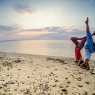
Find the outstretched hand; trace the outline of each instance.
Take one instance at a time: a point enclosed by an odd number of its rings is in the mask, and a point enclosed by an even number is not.
[[[87,16],[85,23],[88,24],[89,20],[89,18]]]

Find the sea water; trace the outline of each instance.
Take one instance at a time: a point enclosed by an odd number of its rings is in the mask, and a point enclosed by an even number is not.
[[[29,54],[44,55],[57,56],[70,57],[74,57],[74,47],[75,47],[73,43],[71,41],[67,40],[23,40],[21,41],[10,41],[0,42],[0,51],[5,52],[9,52],[20,53]],[[82,50],[83,55],[84,57],[84,53]],[[95,57],[93,57],[94,58],[95,60]]]

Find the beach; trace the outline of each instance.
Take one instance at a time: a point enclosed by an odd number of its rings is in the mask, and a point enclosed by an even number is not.
[[[79,67],[76,63],[75,63],[73,58],[65,57],[60,57],[62,56],[57,57],[53,56],[35,55],[29,54],[24,54],[8,53],[0,52],[0,95],[95,95],[95,74],[91,74],[90,71],[88,71]],[[92,61],[90,65],[94,65]]]

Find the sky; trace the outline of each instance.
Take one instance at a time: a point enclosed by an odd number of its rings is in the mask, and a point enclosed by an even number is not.
[[[20,32],[24,31],[26,36],[27,33],[29,33],[32,35],[34,35],[36,34],[32,31],[34,34],[31,34],[31,33],[31,31],[25,32],[25,30],[37,29],[41,29],[47,27],[62,27],[64,29],[65,27],[69,27],[71,29],[73,27],[77,29],[83,30],[85,29],[84,22],[86,17],[88,16],[90,19],[90,24],[91,28],[95,28],[95,0],[0,0],[0,31],[1,39],[3,38],[2,34],[3,35],[5,36],[6,33],[10,35],[10,33],[9,33],[10,31],[12,36],[16,34],[20,31]],[[46,32],[47,34],[47,31]]]

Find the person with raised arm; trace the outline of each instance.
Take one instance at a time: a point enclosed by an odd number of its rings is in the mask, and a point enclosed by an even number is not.
[[[90,58],[91,60],[91,56],[94,52],[95,54],[95,44],[93,40],[92,35],[95,35],[95,31],[93,34],[91,34],[89,26],[89,19],[88,16],[85,22],[86,26],[86,38],[85,51],[85,60],[84,64],[81,65],[82,67],[88,70],[90,69],[89,64]]]

